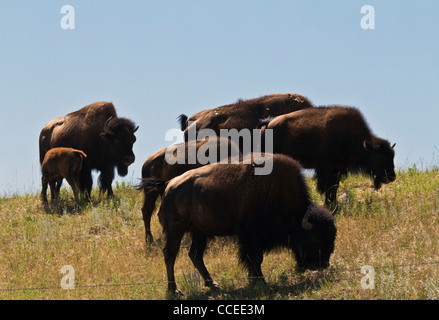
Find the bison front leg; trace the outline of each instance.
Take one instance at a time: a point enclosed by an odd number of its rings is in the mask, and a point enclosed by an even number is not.
[[[248,271],[248,275],[249,281],[253,284],[263,282],[261,283],[265,283],[264,277],[262,273],[261,266],[263,259],[263,255],[262,251],[250,245],[247,247],[241,243],[239,253],[239,258],[241,262],[245,266]]]
[[[112,188],[112,182],[114,178],[114,167],[110,167],[102,170],[100,175],[99,178],[100,191],[103,192],[107,192],[107,197],[112,197],[114,194]]]
[[[55,192],[57,196],[60,194],[60,190],[62,185],[63,179],[58,179],[55,183],[55,188],[56,192]]]
[[[218,289],[219,287],[218,283],[212,279],[204,263],[203,255],[206,248],[207,242],[207,236],[201,232],[195,231],[192,234],[192,242],[190,250],[188,254],[194,265],[197,269],[201,275],[205,282],[205,286],[214,289]]]
[[[332,170],[316,169],[317,183],[317,188],[320,193],[325,195],[325,205],[329,210],[333,210],[337,205],[337,191],[339,186],[340,178],[340,173],[339,173]]]

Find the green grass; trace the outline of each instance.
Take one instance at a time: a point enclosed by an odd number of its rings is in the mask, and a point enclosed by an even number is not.
[[[238,263],[236,243],[231,239],[218,238],[209,243],[205,256],[206,266],[222,288],[213,292],[205,287],[187,255],[189,239],[184,238],[175,267],[177,283],[184,296],[180,299],[439,299],[439,169],[420,170],[413,168],[398,172],[396,181],[378,191],[372,190],[372,181],[360,176],[352,176],[343,182],[339,190],[339,211],[336,217],[338,234],[330,268],[323,271],[310,271],[300,274],[294,273],[295,262],[290,253],[284,250],[267,254],[262,265],[267,284],[250,286],[246,278],[246,273]],[[151,245],[144,244],[144,229],[141,214],[143,195],[126,183],[116,185],[114,199],[103,198],[94,190],[91,204],[82,204],[79,212],[74,211],[71,188],[62,189],[59,209],[48,215],[40,204],[39,194],[0,196],[0,299],[165,299],[176,298],[167,294],[166,273],[161,250],[162,240],[161,227],[155,214],[152,220],[152,232],[156,242]],[[75,270],[75,290],[60,289],[63,265],[72,265]],[[375,288],[366,290],[361,287],[362,274],[360,270],[364,264],[375,267]],[[314,198],[319,204],[323,203],[322,197],[316,193],[314,181],[308,180]]]

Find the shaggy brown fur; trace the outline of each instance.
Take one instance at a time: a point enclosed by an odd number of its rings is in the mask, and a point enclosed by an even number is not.
[[[47,194],[47,188],[50,184],[51,196],[51,204],[55,205],[57,201],[62,183],[65,178],[73,190],[76,207],[78,204],[80,189],[79,182],[84,162],[88,161],[86,155],[83,151],[70,148],[65,148],[61,147],[59,148],[53,148],[47,152],[42,162],[42,186],[41,199],[44,206],[46,209],[48,207]]]
[[[196,132],[202,129],[207,128],[214,130],[219,137],[221,129],[237,129],[238,131],[244,129],[256,129],[261,119],[279,115],[306,108],[313,108],[312,103],[306,97],[296,94],[288,93],[286,94],[278,94],[266,95],[259,98],[247,100],[240,100],[236,103],[202,111],[195,114],[189,118],[185,115],[179,116],[182,131],[185,131],[185,141],[188,141],[188,121],[196,121]]]
[[[42,162],[47,151],[55,147],[69,147],[82,150],[87,154],[92,168],[100,171],[100,187],[102,191],[107,192],[109,196],[113,194],[111,184],[114,177],[114,168],[117,167],[118,172],[121,176],[125,176],[128,171],[128,166],[134,162],[135,158],[132,148],[136,138],[134,135],[137,129],[132,121],[122,118],[118,118],[113,104],[109,102],[96,102],[65,116],[54,119],[45,125],[40,134],[39,142],[40,150],[40,162]],[[84,181],[81,178],[81,190],[91,189],[92,180]]]
[[[336,203],[336,194],[340,179],[350,172],[361,172],[372,177],[376,189],[380,188],[382,183],[388,183],[394,181],[396,177],[394,169],[394,150],[388,141],[377,137],[372,133],[363,116],[356,108],[341,106],[330,106],[302,110],[279,116],[273,119],[266,125],[266,129],[272,129],[274,142],[273,151],[277,153],[282,153],[290,156],[299,161],[304,168],[315,169],[316,173],[318,191],[326,194],[326,205],[333,208]]]
[[[205,285],[214,288],[218,286],[207,270],[203,259],[208,237],[236,235],[239,247],[240,262],[246,267],[250,281],[264,281],[261,266],[264,253],[279,247],[285,247],[291,250],[296,260],[298,270],[324,268],[329,266],[329,259],[334,249],[336,230],[333,216],[330,212],[316,205],[311,199],[299,164],[290,157],[282,155],[273,155],[273,172],[269,175],[254,175],[256,161],[250,164],[233,164],[223,165],[218,163],[191,170],[167,182],[154,178],[146,179],[142,182],[146,192],[162,192],[162,202],[159,213],[159,217],[165,236],[165,242],[163,250],[168,278],[168,290],[172,292],[177,290],[174,274],[174,265],[183,235],[190,231],[192,241],[189,256],[205,281]]]

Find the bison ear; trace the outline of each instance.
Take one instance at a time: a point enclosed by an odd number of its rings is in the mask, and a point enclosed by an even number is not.
[[[302,227],[303,229],[308,231],[312,229],[313,226],[307,219],[303,219],[302,222]]]

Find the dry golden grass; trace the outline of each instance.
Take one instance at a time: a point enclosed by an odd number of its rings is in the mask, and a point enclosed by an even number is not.
[[[349,177],[342,185],[339,192],[340,210],[336,218],[338,234],[330,268],[321,272],[313,271],[297,274],[294,270],[295,263],[289,252],[282,251],[266,254],[262,268],[268,285],[249,286],[245,271],[238,265],[235,242],[231,239],[216,239],[209,244],[205,257],[205,262],[214,279],[219,282],[221,289],[213,292],[205,288],[187,255],[189,239],[184,239],[175,270],[179,288],[185,293],[182,299],[439,299],[439,220],[439,171],[435,169],[420,171],[414,168],[399,172],[397,181],[374,192],[370,180],[357,176]],[[38,195],[0,197],[0,299],[163,299],[174,298],[167,295],[166,273],[161,250],[161,229],[156,214],[152,220],[152,231],[156,241],[154,245],[145,245],[141,210],[143,195],[123,183],[116,187],[114,200],[103,199],[94,191],[92,204],[84,205],[79,213],[73,213],[73,197],[70,189],[63,189],[61,195],[60,212],[45,214]],[[60,289],[62,276],[61,268],[65,265],[72,265],[75,271],[75,290]],[[363,275],[360,270],[365,264],[375,267],[375,289],[362,289]],[[314,182],[309,180],[315,200],[322,204],[322,199],[315,191]]]

